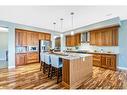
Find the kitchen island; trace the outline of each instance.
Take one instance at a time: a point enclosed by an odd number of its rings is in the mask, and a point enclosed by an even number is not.
[[[61,84],[65,86],[67,88],[72,89],[80,87],[84,81],[91,77],[92,77],[92,54],[88,54],[72,53],[68,53],[64,54],[60,52],[55,53],[57,52],[53,53],[51,53],[51,55],[54,54],[60,57],[61,58],[62,58],[63,65],[62,72],[62,82]]]

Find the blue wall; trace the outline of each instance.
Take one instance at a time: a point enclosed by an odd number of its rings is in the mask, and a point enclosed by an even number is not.
[[[121,21],[121,25],[119,31],[119,53],[120,51],[119,58],[119,67],[122,67],[127,68],[127,20],[123,20],[125,21]]]

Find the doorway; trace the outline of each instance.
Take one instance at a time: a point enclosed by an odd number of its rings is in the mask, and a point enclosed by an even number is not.
[[[8,68],[8,28],[0,27],[0,69],[4,68]]]

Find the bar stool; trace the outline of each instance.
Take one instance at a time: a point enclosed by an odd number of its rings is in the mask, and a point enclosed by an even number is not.
[[[62,63],[62,59],[60,58],[58,57],[60,56],[54,55],[49,56],[51,57],[51,77],[50,78],[54,77],[53,76],[53,72],[57,77],[57,83],[61,82],[59,80],[61,76],[62,78],[62,68],[63,64]]]
[[[44,58],[45,62],[44,69],[44,74],[47,70],[48,73],[48,78],[50,75],[51,62],[50,55],[45,53],[45,57]]]
[[[44,72],[45,59],[45,54],[46,53],[42,52],[40,54],[41,61],[40,70],[41,72],[43,66],[43,74]]]

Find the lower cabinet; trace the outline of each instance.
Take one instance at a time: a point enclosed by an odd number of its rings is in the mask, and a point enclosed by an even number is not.
[[[30,52],[32,53],[27,53],[27,63],[30,63],[39,62],[39,53],[37,52]]]
[[[116,55],[100,54],[93,54],[93,65],[96,66],[102,67],[107,69],[116,70]]]
[[[16,56],[16,66],[26,65],[27,64],[39,62],[39,53],[37,52],[32,52],[30,53],[17,53]]]
[[[16,55],[16,66],[19,66],[27,64],[26,63],[26,58],[27,54],[25,53],[19,53],[17,54]]]
[[[101,66],[101,55],[97,54],[99,55],[93,55],[93,65],[96,66]]]

